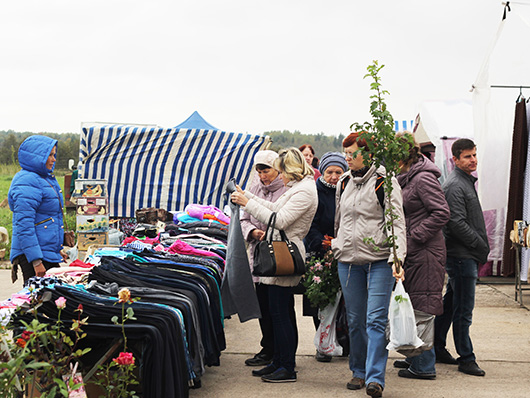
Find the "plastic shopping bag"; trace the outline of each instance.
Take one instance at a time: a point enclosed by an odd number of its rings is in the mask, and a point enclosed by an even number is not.
[[[424,344],[417,334],[416,323],[414,312],[410,298],[404,288],[401,280],[399,280],[392,295],[389,310],[390,341],[386,348],[389,350],[396,350],[404,348],[417,348]]]
[[[413,357],[419,355],[424,351],[430,350],[434,345],[434,324],[435,316],[418,310],[414,310],[415,320],[416,320],[417,336],[424,342],[421,346],[417,348],[412,347],[402,347],[396,350],[399,353],[408,357]]]
[[[342,346],[338,343],[336,331],[336,319],[342,292],[339,290],[334,304],[326,306],[323,310],[319,310],[318,316],[320,321],[320,324],[315,334],[314,341],[317,351],[323,354],[331,356],[341,356],[343,351]]]

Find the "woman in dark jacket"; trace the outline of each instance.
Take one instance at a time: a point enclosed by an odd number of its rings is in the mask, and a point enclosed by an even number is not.
[[[319,169],[321,175],[316,182],[318,198],[318,207],[309,231],[303,241],[306,249],[307,254],[306,258],[323,258],[325,254],[330,248],[324,245],[322,241],[327,240],[334,235],[335,202],[336,190],[336,186],[342,174],[348,170],[348,165],[343,155],[337,152],[328,152],[323,155],[320,162]],[[315,324],[315,329],[319,327],[318,312],[318,308],[312,307],[308,298],[304,294],[303,299],[303,314],[306,316],[312,316]],[[317,351],[316,356],[317,361],[322,362],[330,362],[332,357],[321,353]]]
[[[414,309],[433,315],[440,315],[443,311],[442,293],[445,273],[444,268],[446,257],[446,249],[442,231],[443,226],[447,223],[450,217],[450,211],[440,184],[438,180],[441,174],[437,167],[420,153],[417,143],[410,150],[409,158],[401,163],[401,173],[397,176],[402,192],[407,231],[407,256],[404,264],[405,276],[404,287],[411,298]],[[404,361],[395,361],[394,366],[402,369],[397,373],[401,377],[424,379],[435,379],[435,354],[433,348],[416,357],[408,358]],[[411,134],[406,132],[402,134]]]
[[[14,265],[12,275],[13,283],[17,278],[17,266],[21,267],[25,283],[32,276],[43,276],[48,268],[54,267],[67,258],[62,245],[64,240],[63,215],[62,211],[63,203],[62,191],[53,173],[56,157],[57,141],[48,137],[38,135],[27,138],[20,146],[18,153],[18,159],[22,169],[13,178],[8,195],[8,200],[10,208],[13,213],[13,233],[10,259]]]

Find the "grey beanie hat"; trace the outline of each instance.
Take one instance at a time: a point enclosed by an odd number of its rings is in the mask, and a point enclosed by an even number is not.
[[[321,157],[319,167],[320,174],[324,174],[324,171],[330,166],[337,166],[342,168],[345,173],[348,169],[348,165],[344,157],[341,153],[337,152],[327,152]]]

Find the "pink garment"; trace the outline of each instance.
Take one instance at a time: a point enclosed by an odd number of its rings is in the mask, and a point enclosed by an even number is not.
[[[197,249],[186,243],[180,240],[178,240],[170,246],[168,250],[169,253],[173,253],[190,255],[209,256],[214,256],[218,258],[222,259],[222,257],[215,253],[205,250]]]
[[[160,244],[159,244],[153,248],[154,250],[159,252],[164,251],[166,251],[165,247]]]
[[[122,246],[126,246],[127,244],[138,240],[141,242],[149,244],[154,244],[159,243],[159,239],[158,236],[154,238],[145,237],[144,239],[139,239],[136,237],[131,236],[124,239],[122,243]]]
[[[185,207],[185,211],[191,216],[199,219],[204,221],[205,215],[210,215],[214,217],[218,220],[225,224],[229,224],[230,218],[224,214],[221,210],[214,206],[201,205],[197,204],[190,204]]]
[[[25,303],[30,303],[31,301],[29,291],[26,294],[22,293],[16,293],[12,294],[11,298],[4,301],[0,302],[0,308],[16,308],[21,305]]]

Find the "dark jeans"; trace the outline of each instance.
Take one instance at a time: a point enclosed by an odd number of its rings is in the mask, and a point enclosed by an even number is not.
[[[273,324],[269,306],[269,285],[258,283],[255,284],[256,289],[256,293],[262,317],[259,319],[259,323],[262,335],[262,338],[260,344],[262,348],[260,352],[270,356],[274,356],[274,339]],[[295,351],[298,343],[298,333],[296,321],[296,314],[294,304],[294,295],[292,293],[289,299],[289,317],[293,326],[295,334]]]
[[[16,263],[20,269],[22,270],[24,285],[28,279],[36,275],[33,265],[28,262],[25,255],[23,254],[14,259],[13,262],[14,266]],[[42,260],[43,264],[46,270],[48,270],[51,268],[59,266],[59,263],[52,263]],[[13,270],[16,272],[16,269]]]
[[[474,308],[476,283],[478,276],[478,263],[472,259],[464,259],[451,257],[447,257],[446,266],[446,271],[449,277],[446,294],[444,296],[444,314],[436,317],[435,324],[435,347],[439,349],[445,347],[447,333],[452,321],[453,325],[453,336],[456,350],[459,356],[459,362],[466,362],[475,360],[472,343],[469,334],[469,330],[472,323],[472,313]]]
[[[291,287],[284,287],[273,285],[267,285],[268,289],[269,307],[272,320],[274,339],[274,351],[273,364],[278,367],[283,367],[293,373],[295,366],[295,359],[297,338],[297,334],[290,317],[291,300],[293,296]]]

